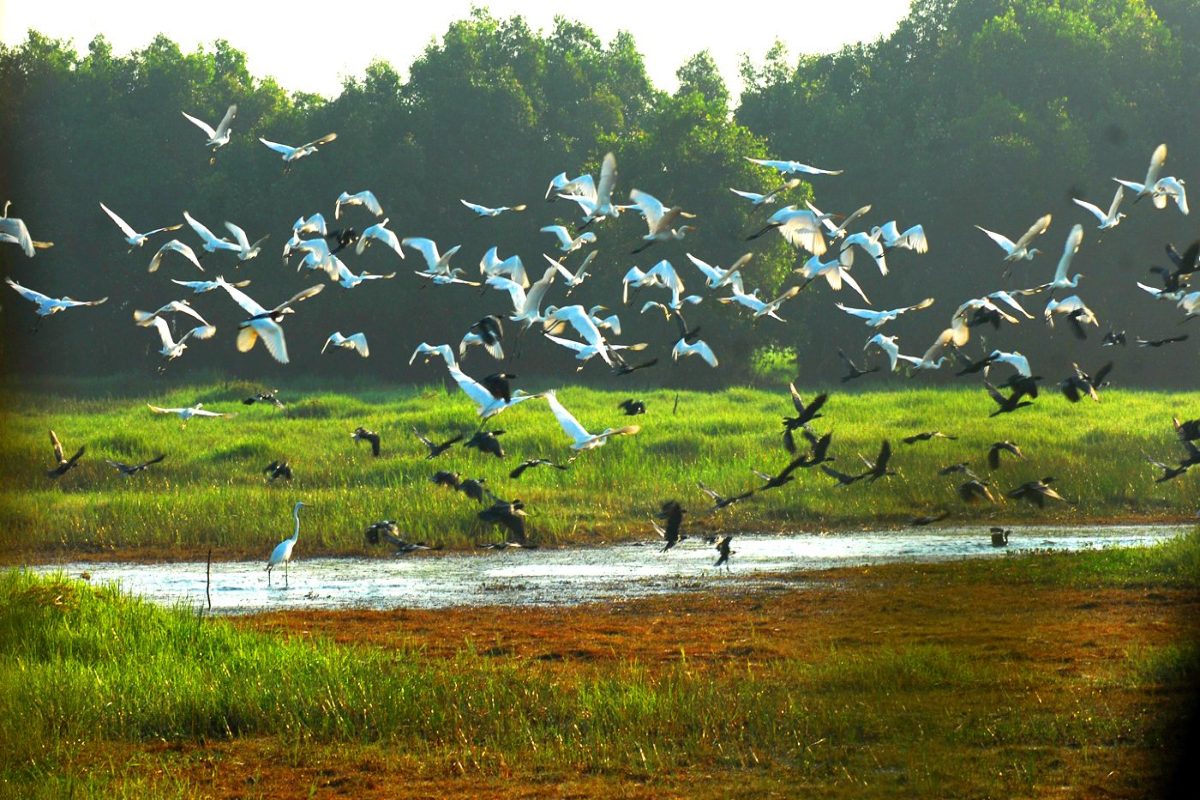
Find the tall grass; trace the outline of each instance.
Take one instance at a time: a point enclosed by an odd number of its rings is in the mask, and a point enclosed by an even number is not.
[[[833,395],[815,429],[834,431],[832,452],[843,471],[862,470],[859,454],[873,458],[884,438],[892,440],[897,477],[841,489],[818,470],[797,471],[797,481],[707,518],[697,480],[728,494],[756,486],[751,467],[774,473],[791,459],[781,446],[779,420],[791,410],[786,393],[736,388],[718,394],[654,391],[636,393],[648,404],[640,432],[579,456],[568,471],[532,469],[516,482],[507,474],[524,457],[570,458],[567,439],[541,401],[530,401],[494,419],[508,456],[503,461],[457,446],[433,462],[410,431],[414,426],[436,440],[475,429],[473,407],[460,393],[435,387],[310,393],[292,399],[285,411],[238,402],[257,388],[236,381],[178,387],[149,400],[160,406],[197,403],[238,416],[188,422],[152,415],[141,400],[100,396],[8,393],[2,400],[0,554],[146,549],[151,554],[192,553],[213,547],[217,558],[261,553],[291,531],[288,510],[296,498],[308,502],[301,539],[308,554],[363,552],[362,528],[379,518],[395,518],[408,538],[459,547],[497,536],[476,519],[477,506],[462,495],[431,485],[428,477],[439,468],[485,479],[498,496],[525,500],[532,537],[544,544],[579,543],[649,534],[647,515],[667,498],[676,497],[693,511],[688,524],[733,530],[780,530],[896,524],[934,509],[950,510],[959,520],[1050,521],[1182,517],[1200,507],[1200,487],[1192,474],[1158,485],[1143,454],[1177,457],[1169,416],[1200,413],[1200,393],[1106,391],[1103,402],[1072,405],[1054,396],[1011,415],[990,419],[991,401],[978,391],[929,389]],[[1028,458],[1004,463],[992,480],[999,491],[1051,474],[1070,503],[1040,510],[1028,505],[968,506],[956,498],[956,479],[936,476],[937,468],[963,460],[985,475],[984,454],[992,441],[1016,440]],[[558,396],[590,431],[627,422],[615,405],[629,394],[565,387]],[[69,451],[83,443],[89,448],[81,466],[56,482],[43,476],[50,459],[46,428],[54,428]],[[145,459],[161,451],[168,459],[145,473],[125,480],[102,461]],[[279,457],[291,460],[295,482],[267,486],[259,469]],[[360,424],[382,433],[384,456],[376,460],[348,434]],[[959,437],[903,446],[902,436],[935,428]]]

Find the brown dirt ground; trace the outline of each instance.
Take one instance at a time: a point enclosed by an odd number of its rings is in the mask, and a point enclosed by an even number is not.
[[[739,594],[680,595],[570,608],[505,608],[277,613],[235,619],[237,626],[289,637],[323,636],[344,644],[417,650],[432,658],[450,658],[469,645],[479,654],[552,670],[594,670],[635,660],[647,665],[686,658],[695,668],[716,670],[786,658],[819,661],[835,649],[861,652],[926,644],[946,645],[967,660],[997,659],[1048,679],[1036,702],[1068,710],[1093,688],[1092,676],[1110,674],[1137,648],[1197,640],[1200,599],[1194,591],[1135,588],[1089,590],[1023,585],[1016,589],[994,583],[960,580],[954,565],[892,565],[823,572],[788,590]],[[112,745],[142,762],[137,774],[184,780],[210,798],[327,798],[784,797],[816,793],[829,797],[862,797],[873,793],[847,777],[824,786],[784,788],[766,770],[701,769],[693,773],[647,776],[581,774],[564,765],[561,774],[537,774],[518,766],[472,768],[453,763],[423,763],[381,745],[306,745],[302,756],[276,739],[152,746]],[[1061,747],[1052,755],[1063,783],[1034,797],[1137,797],[1170,766],[1136,735],[1130,743],[1111,747]],[[1130,719],[1143,736],[1151,718],[1169,718],[1185,697],[1152,689],[1104,694],[1104,712]],[[107,744],[103,753],[82,753],[82,760],[122,761]]]

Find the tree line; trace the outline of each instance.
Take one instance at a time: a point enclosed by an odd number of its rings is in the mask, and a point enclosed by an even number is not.
[[[1117,176],[1140,180],[1154,146],[1169,143],[1168,173],[1187,178],[1200,164],[1194,133],[1200,112],[1200,3],[1191,0],[917,0],[892,36],[825,55],[791,57],[781,44],[743,66],[744,92],[734,99],[706,51],[679,67],[679,89],[667,93],[652,85],[634,39],[625,32],[604,43],[588,27],[560,17],[549,32],[479,10],[453,25],[402,73],[383,61],[346,80],[337,98],[287,92],[273,80],[250,75],[244,55],[222,40],[187,54],[165,35],[122,57],[100,36],[83,51],[31,31],[21,45],[0,47],[0,77],[6,89],[0,124],[7,155],[0,162],[0,189],[36,236],[56,244],[30,261],[12,247],[0,248],[3,273],[46,293],[113,297],[104,307],[56,317],[31,334],[32,316],[14,294],[1,300],[5,371],[69,373],[154,372],[160,363],[153,334],[130,324],[133,308],[156,308],[181,293],[163,277],[197,278],[191,266],[145,274],[151,251],[131,254],[99,206],[102,201],[140,229],[179,222],[184,209],[216,230],[226,218],[268,241],[261,256],[239,267],[215,254],[205,269],[253,282],[247,292],[268,306],[325,277],[284,268],[277,259],[295,217],[331,209],[340,191],[374,190],[398,234],[464,245],[454,263],[470,272],[487,247],[521,255],[531,273],[541,273],[551,240],[537,228],[580,218],[573,203],[541,201],[551,175],[595,172],[608,150],[619,158],[618,199],[635,186],[696,214],[697,231],[682,242],[630,255],[645,228],[632,212],[601,227],[594,277],[577,294],[621,311],[624,341],[651,341],[663,357],[654,382],[717,386],[751,379],[765,352],[784,353],[787,369],[812,382],[833,382],[841,372],[835,349],[860,350],[868,331],[832,305],[857,303],[816,283],[785,307],[786,326],[769,320],[755,325],[710,300],[684,311],[718,352],[723,369],[667,367],[675,329],[656,314],[638,315],[642,298],[621,310],[619,276],[668,257],[693,288],[701,282],[684,251],[724,266],[753,250],[746,283],[768,294],[797,281],[790,271],[805,259],[775,236],[745,242],[766,216],[728,189],[770,190],[779,180],[744,156],[793,159],[846,171],[838,177],[815,177],[786,198],[844,214],[870,202],[867,224],[924,224],[932,247],[927,255],[896,253],[887,279],[860,257],[853,271],[879,309],[937,297],[935,306],[896,325],[905,352],[922,352],[961,301],[991,290],[1048,281],[1070,224],[1082,221],[1088,233],[1076,267],[1087,275],[1079,290],[1101,318],[1102,329],[1084,345],[1035,321],[985,335],[987,342],[1055,365],[1106,358],[1098,339],[1108,325],[1151,337],[1175,333],[1176,315],[1135,288],[1170,240],[1182,247],[1200,234],[1186,216],[1138,204],[1119,228],[1101,235],[1070,197],[1107,205]],[[503,308],[506,295],[419,286],[412,253],[404,263],[377,248],[348,263],[353,269],[400,273],[395,280],[348,291],[333,286],[286,324],[294,364],[280,368],[260,353],[238,356],[229,340],[240,313],[226,298],[209,295],[195,301],[218,327],[217,341],[198,344],[168,369],[271,376],[288,369],[340,377],[363,371],[404,381],[430,378],[405,362],[418,341],[457,343],[472,320]],[[1122,384],[1195,385],[1177,364],[1197,362],[1197,340],[1166,354],[1119,353]],[[1005,281],[999,251],[974,225],[1016,235],[1047,211],[1056,221],[1040,244],[1046,254]],[[368,363],[316,355],[321,341],[334,329],[368,332],[374,354]],[[239,105],[232,139],[211,164],[200,133],[179,112],[216,122],[232,101]],[[296,144],[335,130],[339,139],[288,171],[256,137]],[[570,355],[529,345],[526,371],[570,371]],[[493,205],[529,204],[529,211],[476,222],[458,199]],[[590,367],[585,374],[602,383],[613,378]],[[374,220],[350,215],[359,229]]]

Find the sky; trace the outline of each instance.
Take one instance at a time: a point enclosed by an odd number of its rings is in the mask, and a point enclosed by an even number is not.
[[[743,52],[758,63],[777,38],[785,43],[792,55],[832,52],[853,41],[872,41],[891,32],[907,11],[910,0],[842,0],[838,3],[798,0],[783,4],[721,2],[702,9],[700,4],[650,3],[633,0],[605,0],[604,4],[542,0],[428,0],[421,3],[356,1],[342,8],[328,0],[290,0],[285,3],[264,3],[253,0],[208,0],[192,3],[134,0],[81,3],[75,0],[0,0],[0,41],[18,45],[31,27],[53,38],[72,40],[81,51],[96,34],[103,34],[120,55],[146,46],[157,33],[165,33],[187,51],[223,38],[247,55],[248,67],[255,77],[273,77],[287,90],[319,93],[330,98],[339,93],[343,77],[361,75],[372,59],[385,59],[404,75],[409,64],[455,20],[468,16],[472,6],[484,6],[501,19],[520,13],[533,29],[551,30],[556,14],[581,21],[608,43],[620,29],[633,33],[655,86],[669,91],[676,88],[675,70],[695,53],[708,48],[735,96],[739,88],[738,69]]]

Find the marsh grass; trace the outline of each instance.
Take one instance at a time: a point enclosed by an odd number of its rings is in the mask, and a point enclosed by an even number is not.
[[[239,402],[257,388],[244,382],[216,382],[176,387],[150,399],[159,406],[204,404],[237,417],[179,421],[150,414],[143,400],[102,394],[5,394],[0,455],[4,501],[0,509],[0,553],[145,551],[152,557],[195,555],[212,546],[218,558],[260,554],[289,532],[288,510],[296,498],[309,502],[301,540],[308,555],[363,553],[362,529],[377,518],[396,518],[409,539],[462,548],[500,535],[479,523],[471,500],[428,483],[436,469],[452,469],[467,477],[484,477],[498,496],[525,500],[533,539],[548,545],[651,536],[646,518],[666,498],[675,497],[693,510],[689,525],[711,528],[766,531],[903,524],[913,515],[947,509],[961,522],[1183,518],[1200,504],[1200,486],[1192,474],[1158,485],[1144,453],[1170,460],[1179,451],[1169,424],[1171,414],[1194,415],[1200,407],[1200,393],[1106,391],[1103,402],[1072,405],[1052,395],[1015,414],[989,419],[990,399],[976,391],[927,389],[833,395],[814,429],[833,432],[834,465],[846,471],[862,470],[859,454],[873,459],[883,438],[892,440],[897,475],[873,485],[839,488],[817,470],[800,471],[795,482],[710,517],[700,513],[708,502],[695,486],[698,479],[726,494],[756,486],[750,467],[774,473],[791,460],[780,444],[780,418],[791,411],[786,392],[738,388],[711,394],[659,390],[634,393],[563,387],[558,396],[590,431],[627,423],[615,404],[633,393],[647,401],[648,413],[635,419],[643,431],[579,456],[568,472],[535,468],[515,482],[507,474],[524,457],[569,458],[566,438],[542,403],[532,400],[494,419],[508,456],[501,461],[457,446],[433,462],[410,431],[414,426],[436,440],[474,430],[477,420],[468,400],[441,387],[284,392],[287,410]],[[991,442],[1005,438],[1018,442],[1028,458],[1004,462],[991,479],[1000,491],[1049,474],[1070,502],[1041,510],[1026,504],[969,507],[956,498],[956,479],[936,476],[937,468],[963,460],[987,476],[984,455]],[[68,449],[85,443],[89,449],[80,467],[54,483],[43,476],[50,460],[46,428],[54,428]],[[168,460],[133,479],[123,479],[102,460],[147,458],[162,452]],[[297,478],[289,485],[266,485],[260,470],[269,460],[290,459]],[[359,424],[383,434],[383,457],[376,459],[349,438]],[[902,436],[936,428],[960,437],[903,446]]]
[[[971,633],[934,642],[833,643],[786,652],[779,657],[693,662],[686,653],[653,665],[631,660],[544,662],[480,652],[470,641],[447,658],[412,649],[338,644],[319,636],[299,638],[268,635],[187,609],[156,607],[113,588],[8,569],[0,580],[0,795],[39,797],[189,796],[197,788],[178,775],[149,780],[160,772],[149,757],[88,770],[73,766],[83,756],[158,743],[269,740],[286,765],[300,767],[314,748],[331,749],[353,764],[376,745],[423,769],[455,769],[477,774],[582,775],[649,781],[670,774],[712,773],[803,787],[839,788],[846,796],[1012,796],[1055,784],[1066,753],[1105,752],[1130,744],[1154,750],[1172,746],[1169,728],[1144,725],[1118,711],[1110,691],[1180,693],[1200,678],[1195,642],[1136,646],[1125,660],[1081,682],[1032,663],[1014,664],[978,648]],[[1200,532],[1151,548],[1055,555],[1057,582],[1197,588]],[[953,581],[992,583],[1016,591],[1047,581],[1033,568],[1045,554],[1012,557],[1013,573],[983,561],[954,567]]]

